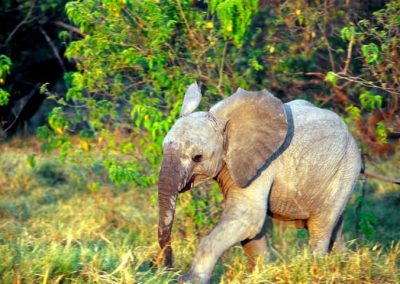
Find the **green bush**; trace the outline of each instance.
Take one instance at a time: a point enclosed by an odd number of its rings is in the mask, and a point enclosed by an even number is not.
[[[10,74],[10,71],[12,66],[12,62],[10,58],[4,55],[0,54],[0,85],[4,85],[6,77]],[[2,88],[0,88],[0,106],[4,106],[4,105],[8,104],[9,100],[10,94],[9,92]]]
[[[49,126],[38,129],[39,136],[46,142],[45,149],[59,148],[62,160],[68,159],[82,165],[90,164],[90,158],[95,156],[106,170],[111,181],[121,185],[133,182],[147,186],[155,183],[162,154],[161,147],[162,139],[177,117],[185,89],[192,81],[198,81],[206,93],[201,108],[207,108],[217,101],[228,96],[238,87],[253,89],[269,88],[283,100],[303,98],[342,114],[363,147],[371,154],[394,150],[387,138],[391,130],[389,126],[398,103],[398,82],[385,74],[399,72],[400,61],[391,59],[399,44],[395,33],[399,0],[393,0],[384,7],[378,7],[371,11],[366,8],[358,13],[374,13],[366,19],[356,22],[352,17],[347,2],[324,7],[317,1],[304,1],[262,4],[257,1],[240,1],[222,0],[197,3],[186,1],[134,1],[81,0],[68,2],[66,6],[67,15],[83,34],[82,39],[68,43],[66,56],[77,63],[77,71],[64,75],[70,87],[66,96],[58,99],[60,106],[54,109],[49,117]],[[377,121],[367,133],[364,124]]]
[[[240,62],[235,63],[235,59],[240,57],[241,49],[251,17],[257,10],[257,1],[213,1],[210,6],[210,11],[192,6],[191,2],[183,1],[174,2],[166,1],[71,1],[66,6],[66,11],[72,22],[76,24],[86,36],[82,39],[70,43],[66,52],[67,56],[77,62],[78,71],[66,74],[66,80],[71,84],[65,98],[59,99],[62,108],[54,108],[49,117],[49,128],[43,127],[38,130],[39,137],[46,141],[46,149],[60,148],[63,159],[81,159],[82,152],[95,148],[99,151],[110,180],[118,184],[133,182],[147,186],[156,182],[157,166],[161,158],[161,147],[162,139],[177,117],[185,89],[193,81],[198,80],[207,86],[205,102],[208,108],[208,103],[229,95],[238,84],[244,87],[256,84],[254,79],[250,80],[251,74],[260,68],[255,58],[244,64]],[[78,135],[81,142],[78,150],[70,140],[70,134]],[[125,157],[121,158],[114,152],[117,148]],[[228,75],[228,68],[234,68],[234,73]],[[247,72],[248,76],[244,77],[242,72]],[[50,130],[59,136],[54,137]]]

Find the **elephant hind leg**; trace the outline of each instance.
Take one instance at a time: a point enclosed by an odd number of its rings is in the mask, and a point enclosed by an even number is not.
[[[310,237],[310,248],[313,253],[317,255],[325,255],[330,251],[330,247],[332,235],[334,228],[336,224],[336,218],[332,218],[330,219],[325,216],[319,216],[317,217],[312,217],[308,220],[307,225],[309,231]]]
[[[307,223],[310,235],[310,243],[312,251],[318,254],[325,254],[329,252],[335,244],[335,250],[338,250],[344,247],[344,240],[342,232],[343,228],[343,216],[342,216],[345,206],[349,199],[353,189],[357,182],[359,171],[359,156],[349,153],[342,161],[344,163],[333,178],[329,187],[326,191],[328,193],[326,203],[331,205],[320,209],[318,215],[310,217]]]
[[[345,249],[345,240],[343,234],[343,226],[344,222],[343,219],[343,215],[341,215],[338,220],[333,230],[331,238],[329,247],[329,251],[341,251]]]
[[[249,268],[253,270],[257,262],[257,260],[261,259],[265,259],[267,255],[267,247],[265,235],[261,231],[257,236],[251,239],[247,239],[241,242],[242,245],[246,255],[248,259]]]
[[[310,247],[313,253],[320,255],[323,255],[333,250],[339,251],[345,248],[345,243],[342,230],[343,230],[343,217],[341,214],[338,218],[332,218],[330,219],[325,216],[317,218],[310,218],[307,223],[307,225],[310,235]]]

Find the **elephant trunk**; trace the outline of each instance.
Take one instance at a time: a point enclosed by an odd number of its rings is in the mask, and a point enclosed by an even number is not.
[[[171,244],[171,233],[175,212],[177,196],[181,186],[182,178],[182,174],[179,170],[180,168],[180,164],[178,159],[172,156],[168,157],[165,157],[161,168],[159,178],[158,191],[159,213],[158,235],[158,239],[165,263],[166,267],[172,268],[172,264],[173,260]]]

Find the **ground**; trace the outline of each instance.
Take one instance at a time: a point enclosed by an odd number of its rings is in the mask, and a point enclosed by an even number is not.
[[[17,146],[0,146],[0,283],[98,283],[168,283],[188,269],[200,237],[208,232],[218,218],[218,202],[207,203],[207,206],[188,206],[189,199],[196,200],[189,192],[181,196],[173,233],[176,270],[166,271],[163,267],[153,268],[150,263],[158,251],[157,236],[157,187],[143,188],[133,185],[117,186],[104,182],[94,188],[92,181],[76,166],[60,163],[53,154],[42,154],[36,150],[34,161],[28,149]],[[357,188],[346,211],[346,234],[348,251],[316,259],[307,252],[307,233],[302,230],[298,231],[290,226],[275,224],[270,240],[272,244],[270,259],[268,263],[260,263],[253,272],[248,270],[245,257],[240,246],[233,247],[224,255],[214,271],[212,283],[399,283],[400,221],[398,210],[400,203],[400,188],[386,183],[367,181],[366,196],[360,208],[361,190]],[[398,161],[376,161],[370,167],[380,173],[395,175]],[[203,212],[203,219],[194,218],[200,207]]]

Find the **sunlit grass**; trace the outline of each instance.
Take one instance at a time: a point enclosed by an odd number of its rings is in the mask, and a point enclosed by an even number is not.
[[[192,258],[198,244],[198,237],[184,210],[178,208],[176,224],[174,228],[175,271],[166,271],[163,267],[155,268],[151,266],[151,261],[157,252],[157,191],[155,187],[144,189],[133,188],[118,189],[105,182],[98,191],[89,189],[91,181],[89,177],[84,178],[67,165],[63,165],[49,157],[38,157],[35,167],[27,163],[27,155],[19,151],[12,152],[8,150],[0,153],[0,267],[1,283],[167,283],[176,279],[178,275],[189,269]],[[311,256],[306,248],[307,237],[304,232],[276,225],[272,237],[273,251],[270,262],[260,262],[253,271],[248,270],[246,259],[241,248],[237,245],[225,253],[214,272],[212,283],[399,283],[399,259],[400,245],[397,240],[382,243],[356,240],[350,242],[348,251],[319,258]],[[387,232],[387,236],[398,236],[398,228],[391,228],[392,233]],[[200,235],[211,229],[211,225],[201,229]],[[391,214],[393,209],[385,208],[384,214]],[[354,235],[348,230],[347,236],[354,239]],[[382,230],[379,223],[376,231]],[[395,214],[391,218],[399,218]]]
[[[315,257],[311,255],[306,248],[291,253],[288,258],[271,263],[258,265],[253,272],[248,271],[243,263],[237,257],[233,257],[229,262],[232,263],[221,279],[221,283],[397,283],[399,278],[397,265],[400,249],[398,244],[391,247],[385,252],[381,249],[375,249],[370,247],[366,247],[355,251],[350,251],[338,254],[334,254],[324,257]]]

